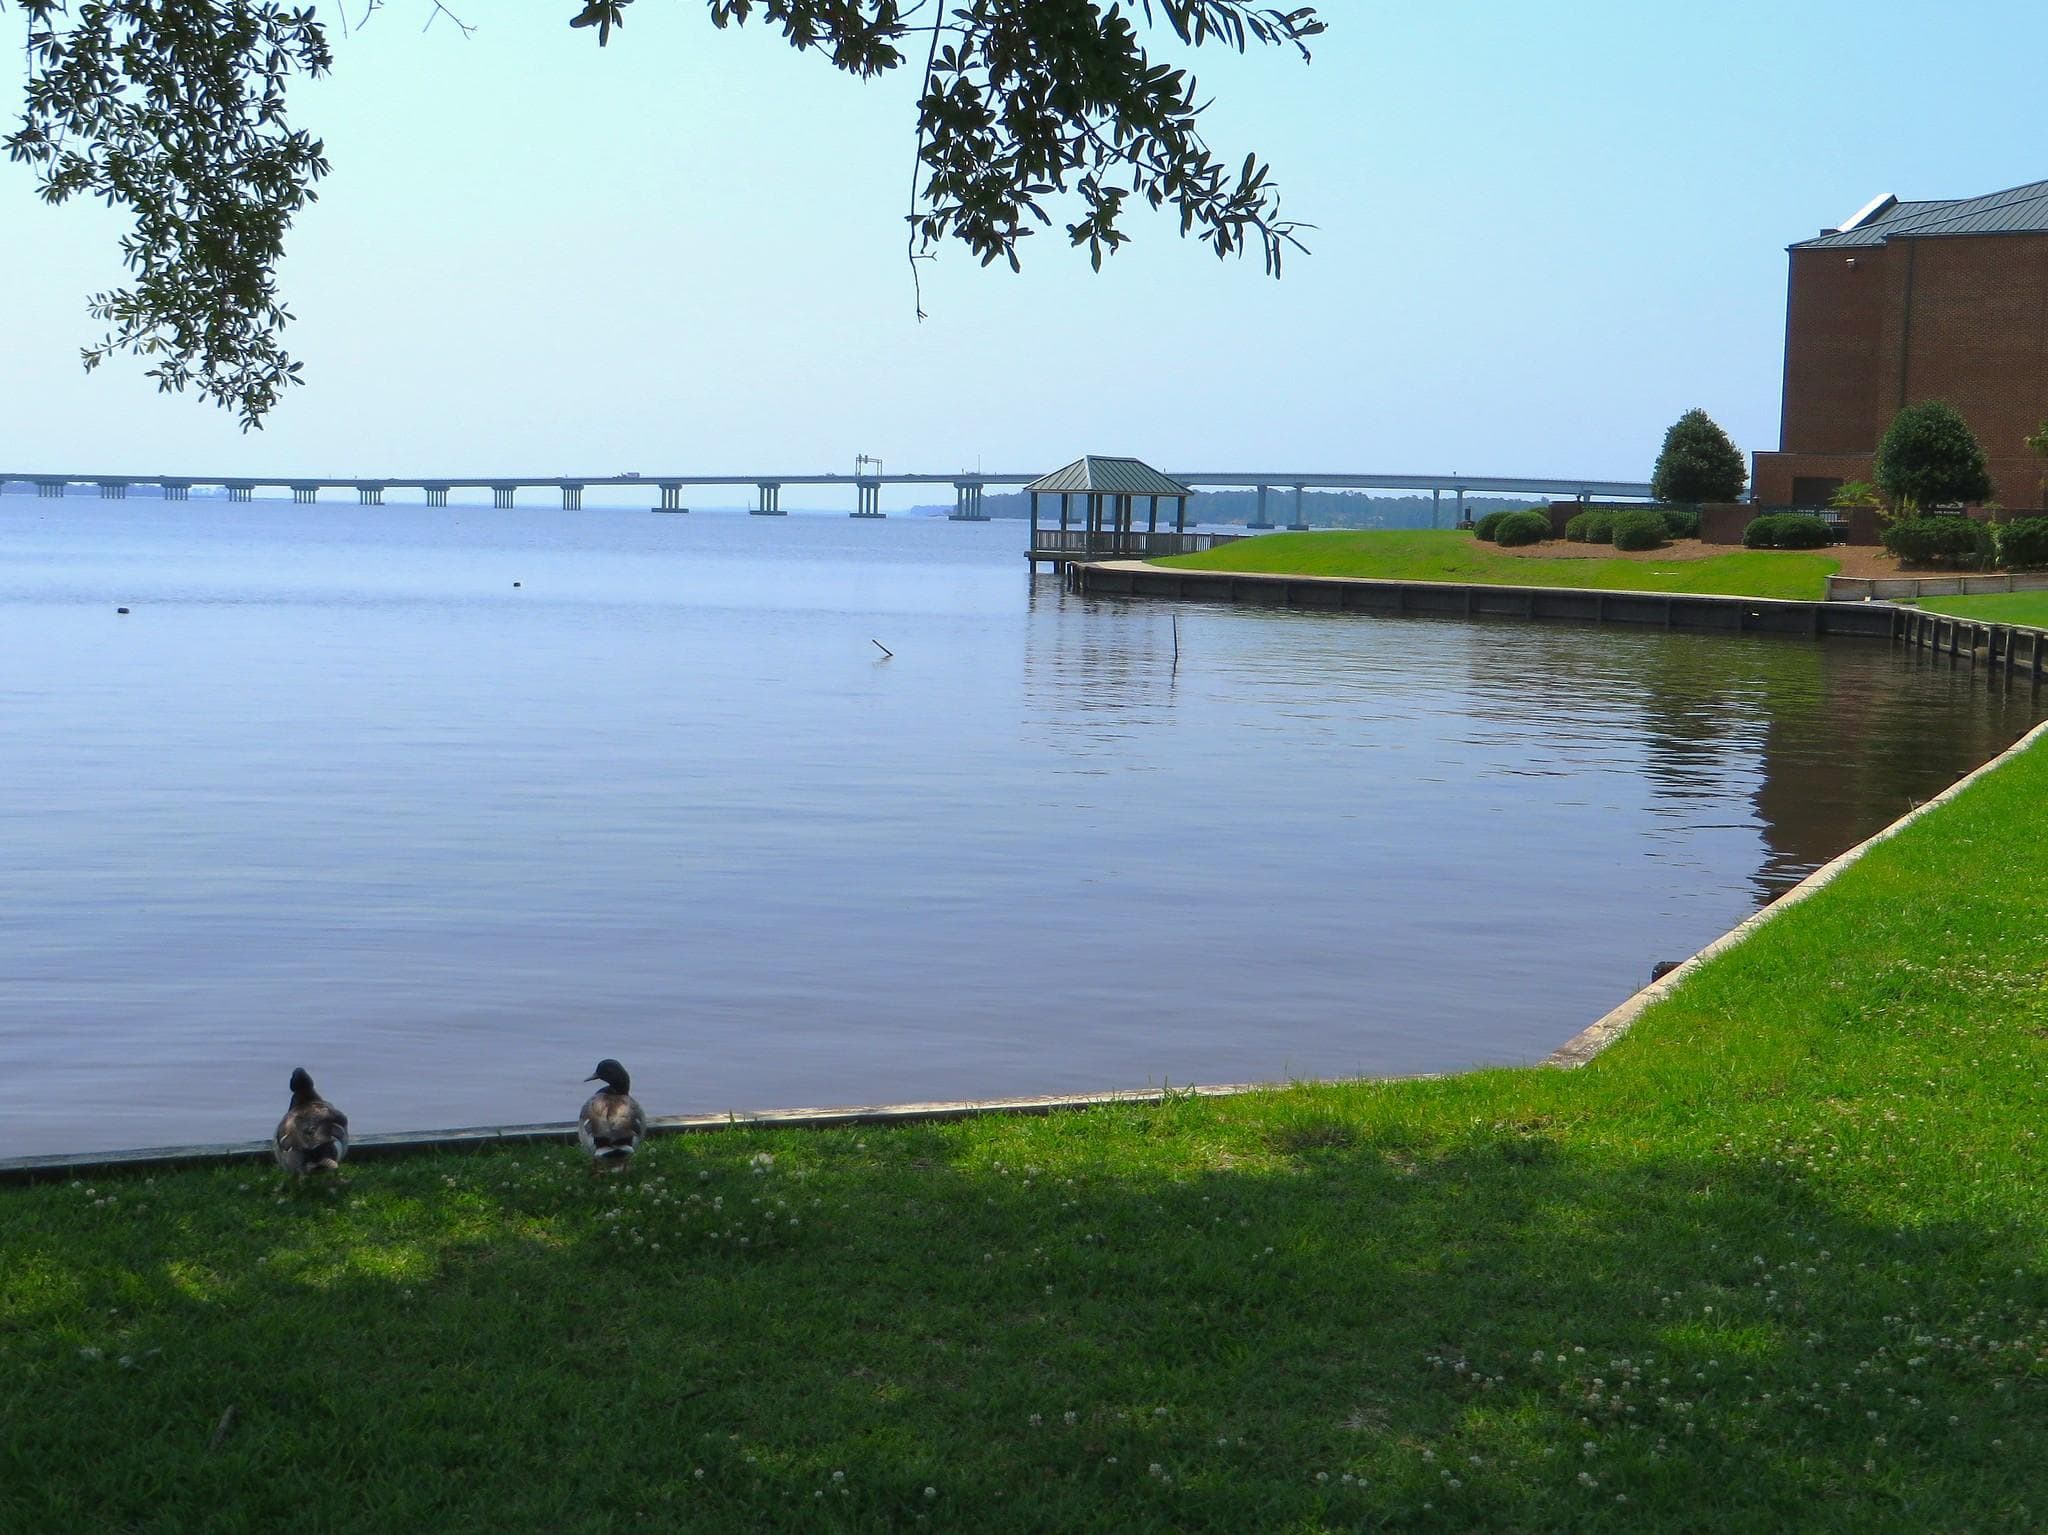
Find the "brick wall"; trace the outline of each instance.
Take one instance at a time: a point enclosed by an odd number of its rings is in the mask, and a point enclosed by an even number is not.
[[[1839,250],[1793,250],[1790,255],[1781,447],[1787,453],[1816,454],[1869,453],[1876,444],[1870,428],[1878,413],[1878,357],[1886,299],[1885,259],[1890,247],[1855,254],[1854,266]]]
[[[1790,252],[1781,451],[1755,456],[1753,492],[1763,504],[1789,504],[1795,478],[1871,478],[1871,456],[1890,419],[1903,404],[1940,398],[1960,410],[1987,450],[1997,501],[2014,508],[2048,507],[2041,484],[2044,465],[2024,449],[2024,439],[2048,418],[2048,234],[1897,237],[1883,247]]]

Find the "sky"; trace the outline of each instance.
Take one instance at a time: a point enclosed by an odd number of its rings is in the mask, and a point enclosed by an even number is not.
[[[1253,149],[1273,164],[1289,215],[1316,226],[1279,281],[1181,238],[1170,216],[1133,212],[1130,244],[1097,274],[1057,229],[1026,242],[1023,274],[983,267],[960,245],[923,266],[925,320],[918,322],[904,249],[916,72],[863,84],[792,50],[764,26],[717,32],[701,0],[642,0],[606,50],[565,25],[575,0],[470,1],[471,37],[428,17],[426,0],[388,0],[368,25],[337,41],[333,75],[297,89],[293,121],[324,138],[334,171],[294,229],[281,277],[307,379],[255,434],[197,398],[159,395],[132,358],[83,374],[77,348],[97,337],[85,296],[119,282],[119,215],[80,204],[45,208],[22,167],[0,164],[0,236],[8,278],[0,328],[9,409],[0,425],[0,472],[348,475],[848,472],[861,452],[895,470],[1037,472],[1086,452],[1135,454],[1168,470],[1405,472],[1646,478],[1665,426],[1702,405],[1749,451],[1776,446],[1787,245],[1843,220],[1874,195],[1962,197],[2048,176],[2038,77],[2048,16],[2028,4],[1747,3],[1685,9],[1626,0],[1374,4],[1328,0],[1313,59],[1206,48],[1192,58],[1212,103],[1203,131],[1228,162]]]

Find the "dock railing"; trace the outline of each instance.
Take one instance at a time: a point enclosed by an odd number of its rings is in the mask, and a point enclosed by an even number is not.
[[[1032,538],[1031,554],[1036,559],[1078,557],[1148,557],[1196,553],[1249,535],[1232,532],[1162,531],[1156,532],[1136,531],[1128,532],[1046,528],[1040,527]]]

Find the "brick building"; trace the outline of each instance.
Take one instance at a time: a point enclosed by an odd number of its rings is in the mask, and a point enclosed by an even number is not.
[[[1780,451],[1756,453],[1752,478],[1757,501],[1772,505],[1823,506],[1842,480],[1871,478],[1873,451],[1895,412],[1905,404],[1938,398],[1959,409],[1985,449],[1998,501],[2008,508],[2048,507],[2042,484],[2045,465],[2023,443],[2048,417],[2048,180],[1980,197],[1945,201],[1875,200],[1840,228],[1791,246]]]

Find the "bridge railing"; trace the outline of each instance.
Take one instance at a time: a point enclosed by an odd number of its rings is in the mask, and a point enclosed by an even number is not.
[[[1191,531],[1127,532],[1048,528],[1040,527],[1032,540],[1034,551],[1040,554],[1150,557],[1198,552],[1246,536],[1241,534]]]

